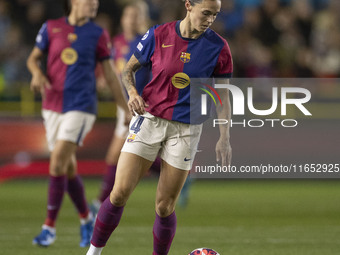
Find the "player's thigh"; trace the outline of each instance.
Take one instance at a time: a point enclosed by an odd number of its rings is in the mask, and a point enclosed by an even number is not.
[[[46,137],[49,150],[52,152],[56,142],[59,129],[61,121],[62,121],[62,115],[63,114],[52,111],[43,109],[42,112],[43,121],[46,133]]]
[[[69,179],[73,179],[77,174],[77,166],[76,153],[74,153],[71,157],[68,164],[67,169],[67,175]]]
[[[177,200],[183,186],[190,171],[180,169],[173,166],[162,160],[162,164],[160,174],[156,195],[156,211],[161,217],[165,217],[169,215],[173,212]]]
[[[111,165],[116,165],[120,154],[120,152],[129,133],[129,128],[128,126],[124,124],[125,118],[125,113],[123,109],[121,107],[117,106],[117,121],[113,137],[110,144],[106,157],[106,162]]]
[[[66,174],[69,170],[70,166],[71,163],[72,165],[72,158],[75,158],[76,151],[78,147],[75,143],[69,141],[61,140],[57,140],[55,144],[51,154],[50,165],[50,171],[51,175],[57,176]],[[75,166],[71,166],[71,168],[73,167]]]
[[[126,137],[122,138],[124,137],[114,135],[109,146],[109,148],[106,155],[106,163],[110,165],[115,165],[117,164],[120,153],[126,139]]]
[[[116,175],[115,184],[112,191],[110,195],[110,199],[112,203],[118,206],[123,206],[137,185],[140,180],[145,174],[148,170],[152,164],[152,162],[142,157],[132,153],[126,152],[122,152],[119,158],[117,168]]]
[[[179,169],[190,170],[192,166],[197,150],[198,145],[202,130],[202,125],[191,125],[182,123],[170,122],[168,129],[169,136],[166,141],[162,142],[162,147],[160,151],[160,156],[162,160],[175,167]]]
[[[124,124],[126,117],[124,110],[119,106],[117,106],[117,119],[115,128],[114,135],[118,137],[122,137],[124,139],[126,138],[129,132],[129,126]]]

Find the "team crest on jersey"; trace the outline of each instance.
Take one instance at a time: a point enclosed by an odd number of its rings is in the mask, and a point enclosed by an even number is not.
[[[172,78],[172,83],[176,88],[181,89],[186,88],[189,84],[190,86],[190,77],[186,74],[182,72],[178,72],[180,73],[176,73]]]
[[[61,56],[61,61],[67,65],[71,65],[75,63],[78,59],[78,54],[76,50],[72,48],[66,48],[62,51]]]
[[[73,43],[74,42],[77,40],[77,34],[73,33],[69,33],[68,36],[68,38],[69,42]]]
[[[183,63],[187,63],[191,61],[190,60],[191,53],[182,52],[180,58],[180,59]]]
[[[135,140],[136,136],[136,134],[130,134],[127,139],[127,142],[133,142]]]

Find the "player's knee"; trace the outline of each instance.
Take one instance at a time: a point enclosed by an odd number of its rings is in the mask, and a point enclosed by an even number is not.
[[[166,199],[168,200],[163,199],[165,200],[160,200],[156,202],[156,210],[157,214],[161,217],[166,217],[168,216],[174,211],[175,207],[175,200],[171,199]]]
[[[69,159],[64,156],[60,153],[52,153],[51,156],[49,170],[50,168],[50,174],[55,175],[57,176],[66,174],[67,172],[67,170]]]
[[[113,205],[118,206],[124,206],[126,203],[130,194],[131,193],[127,190],[129,189],[116,189],[112,191],[111,190],[110,196],[110,200]]]
[[[109,155],[108,157],[107,155],[105,160],[107,165],[117,165],[118,161],[118,157],[117,157],[113,155]]]

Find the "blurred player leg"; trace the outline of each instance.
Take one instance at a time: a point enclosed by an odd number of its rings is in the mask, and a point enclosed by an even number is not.
[[[67,187],[67,176],[66,176],[68,165],[71,159],[71,155],[73,155],[77,149],[77,145],[71,142],[60,140],[58,140],[51,154],[50,163],[50,179],[48,191],[48,195],[47,216],[44,223],[42,232],[33,240],[33,244],[36,244],[44,246],[48,246],[55,241],[55,223],[61,206],[65,191]]]
[[[121,149],[123,145],[128,134],[128,126],[124,125],[125,115],[123,109],[118,106],[117,109],[117,121],[113,137],[106,155],[106,159],[107,169],[106,173],[103,177],[100,193],[97,199],[92,202],[91,207],[92,213],[96,215],[101,205],[109,195],[112,190],[113,186],[115,182],[115,179],[117,164]]]
[[[75,155],[73,155],[69,164],[67,175],[68,175],[68,181],[67,190],[70,197],[78,212],[80,219],[81,224],[80,229],[81,236],[80,247],[85,247],[90,244],[90,240],[93,230],[93,226],[94,220],[93,216],[90,212],[86,201],[84,187],[81,178],[77,173],[77,164]]]
[[[99,202],[102,203],[109,195],[112,190],[115,181],[115,177],[118,159],[120,154],[120,151],[125,141],[126,136],[124,137],[119,136],[115,135],[112,140],[109,149],[107,153],[106,159],[107,167],[107,171],[103,179],[101,190],[100,194],[98,198]]]
[[[184,208],[188,205],[190,193],[190,189],[193,181],[189,174],[185,182],[181,192],[180,195],[178,203],[180,207]]]
[[[93,221],[86,203],[84,188],[82,183],[79,177],[77,177],[76,152],[78,145],[82,145],[83,140],[92,127],[95,120],[95,115],[76,111],[71,111],[64,114],[44,110],[43,115],[45,122],[46,134],[50,150],[52,151],[50,158],[50,181],[48,195],[47,217],[44,223],[42,233],[33,240],[33,244],[38,244],[43,246],[47,246],[53,243],[55,239],[55,224],[62,202],[65,191],[67,190],[80,215],[81,227],[81,241],[80,246],[89,245],[90,238],[92,234],[92,229]]]

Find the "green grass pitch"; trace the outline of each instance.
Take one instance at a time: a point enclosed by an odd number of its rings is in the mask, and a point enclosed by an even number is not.
[[[297,181],[285,180],[275,181],[271,180],[251,181],[241,180],[214,181],[197,181],[193,183],[189,205],[186,209],[177,208],[178,225],[176,236],[169,254],[174,255],[187,255],[191,250],[201,247],[211,247],[223,255],[340,255],[340,181]],[[31,245],[32,239],[39,231],[45,216],[47,180],[14,180],[0,184],[0,253],[5,255],[42,254],[58,255],[63,254],[86,254],[87,248],[78,248],[79,236],[79,222],[75,211],[68,197],[65,198],[57,224],[57,241],[50,248],[41,248]],[[143,180],[134,192],[125,209],[120,225],[111,237],[102,254],[139,255],[152,255],[152,228],[154,217],[154,203],[156,184],[155,180]],[[100,183],[100,179],[85,179],[86,190],[89,200],[97,195]]]

